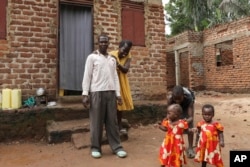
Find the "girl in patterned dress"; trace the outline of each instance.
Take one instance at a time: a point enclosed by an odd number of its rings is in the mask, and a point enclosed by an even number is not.
[[[214,108],[211,104],[207,104],[202,107],[202,114],[203,120],[197,123],[197,132],[198,130],[196,141],[197,148],[196,149],[196,155],[194,160],[197,162],[201,162],[202,163],[202,167],[206,167],[207,163],[213,165],[217,167],[223,167],[223,164],[221,154],[221,147],[224,147],[224,140],[223,131],[224,127],[218,122],[212,120],[214,116]]]
[[[186,164],[185,147],[184,145],[183,132],[186,129],[188,129],[188,123],[184,120],[180,119],[181,113],[182,113],[182,109],[180,105],[178,104],[171,104],[167,109],[167,118],[164,119],[159,127],[161,130],[166,131],[165,139],[164,139],[160,148],[159,159],[162,167],[182,167],[183,164]]]

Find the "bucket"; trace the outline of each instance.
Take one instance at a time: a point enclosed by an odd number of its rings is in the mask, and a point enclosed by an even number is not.
[[[11,107],[11,89],[3,89],[2,92],[2,109],[10,109]]]
[[[21,90],[19,89],[13,89],[11,92],[11,107],[12,109],[16,109],[20,108],[22,104],[21,103]]]

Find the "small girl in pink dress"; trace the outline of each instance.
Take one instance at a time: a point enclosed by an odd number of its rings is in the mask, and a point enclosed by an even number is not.
[[[201,162],[202,163],[202,167],[206,167],[207,163],[213,165],[217,167],[223,167],[223,165],[221,153],[221,147],[225,147],[224,146],[223,126],[218,122],[211,120],[214,116],[214,108],[211,104],[207,104],[202,107],[202,114],[203,120],[197,123],[197,132],[198,130],[196,141],[197,148],[196,149],[196,155],[194,160],[197,162]]]

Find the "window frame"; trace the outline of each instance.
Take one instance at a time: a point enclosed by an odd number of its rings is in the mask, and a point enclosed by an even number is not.
[[[229,41],[224,41],[215,45],[215,50],[216,66],[219,67],[232,65],[234,64],[233,53],[233,41],[231,40],[227,40]],[[229,56],[227,57],[225,56],[227,56],[225,52],[226,52],[230,51],[231,55],[231,59]],[[230,61],[226,61],[224,60],[229,59],[230,58]],[[231,49],[227,49],[230,47],[228,47],[230,44]]]
[[[7,4],[8,4],[7,0],[2,0],[1,4],[0,5],[0,40],[6,40],[7,30],[7,26],[6,28],[7,24]]]
[[[125,0],[122,1],[121,19],[122,39],[127,39],[132,41],[134,46],[145,46],[145,38],[146,40],[145,33],[145,18],[144,3],[142,2],[133,2]]]

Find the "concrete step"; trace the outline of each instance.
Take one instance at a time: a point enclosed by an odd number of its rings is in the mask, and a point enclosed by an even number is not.
[[[66,142],[71,140],[71,135],[75,133],[85,132],[89,132],[89,119],[85,118],[87,119],[72,120],[66,121],[55,121],[51,120],[47,121],[47,127],[46,125],[47,135],[47,139],[49,143],[57,143]]]
[[[58,103],[68,104],[73,103],[71,104],[77,103],[82,105],[82,96],[80,95],[78,96],[62,96],[58,97],[57,102],[58,100]]]
[[[48,143],[59,143],[72,141],[74,145],[77,149],[85,148],[90,146],[90,137],[89,130],[90,132],[89,125],[89,119],[78,119],[80,120],[60,121],[55,121],[53,120],[47,121],[47,127],[46,125],[47,135],[47,139]],[[123,128],[129,129],[129,125],[127,120],[126,119],[122,119]],[[104,129],[102,143],[104,144],[108,144],[108,140],[107,139],[105,130]],[[121,141],[125,141],[129,138],[127,134],[122,134],[121,132],[120,137]]]
[[[68,101],[72,101],[67,103],[61,103],[57,102],[56,106],[52,106],[48,107],[47,106],[41,107],[23,108],[19,109],[7,110],[0,110],[0,141],[20,140],[33,139],[37,141],[41,140],[47,137],[47,129],[46,125],[48,120],[62,121],[66,121],[80,119],[85,119],[89,118],[89,110],[83,107],[82,103],[80,101],[80,97],[70,97]],[[166,106],[167,108],[166,100],[161,101],[135,101],[135,107],[134,111],[128,112],[123,112],[123,118],[127,119],[131,125],[136,125],[138,124],[145,125],[157,122],[166,116]]]
[[[72,134],[71,139],[72,142],[76,149],[81,149],[90,147],[91,143],[90,145],[90,136],[89,132],[84,132],[80,133],[76,133]]]

